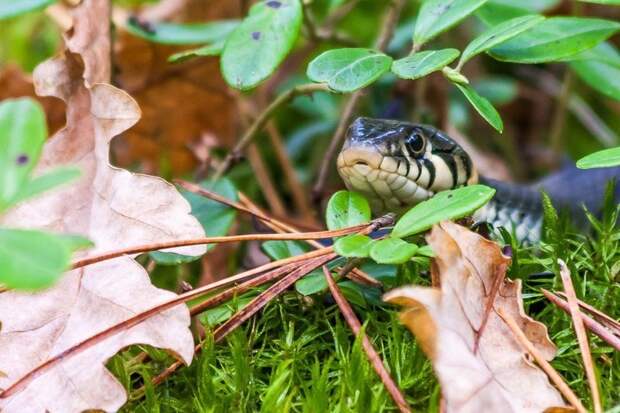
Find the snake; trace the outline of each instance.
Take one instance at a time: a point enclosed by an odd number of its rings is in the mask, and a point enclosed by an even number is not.
[[[452,138],[433,126],[398,120],[361,117],[352,122],[347,130],[342,148],[337,159],[337,169],[347,188],[363,195],[368,201],[374,214],[390,212],[400,215],[421,202],[429,199],[439,192],[479,183],[495,188],[495,196],[471,216],[476,223],[486,222],[496,229],[502,227],[509,231],[519,242],[530,244],[539,243],[542,234],[543,214],[542,190],[547,193],[556,209],[567,212],[578,225],[583,225],[586,220],[584,209],[597,214],[601,211],[606,186],[609,180],[620,178],[620,168],[599,168],[587,170],[577,169],[574,165],[563,169],[534,184],[522,184],[500,181],[480,176],[468,153]],[[620,200],[620,188],[616,186],[615,197]]]

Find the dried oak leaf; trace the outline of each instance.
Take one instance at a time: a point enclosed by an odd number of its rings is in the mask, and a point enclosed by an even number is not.
[[[109,165],[109,145],[111,139],[134,124],[140,117],[139,107],[128,94],[106,83],[109,70],[109,41],[109,24],[103,16],[107,16],[108,0],[84,0],[74,12],[74,21],[83,22],[73,28],[66,41],[67,49],[63,56],[46,62],[35,70],[34,81],[39,94],[59,97],[67,103],[67,125],[47,142],[38,169],[39,174],[66,163],[77,166],[83,171],[79,181],[19,206],[1,219],[1,224],[16,227],[32,227],[87,236],[97,245],[89,254],[151,242],[204,236],[201,226],[189,213],[191,208],[172,185],[157,177],[135,174]],[[189,328],[190,318],[186,306],[178,306],[114,336],[39,374],[20,380],[37,367],[87,338],[140,312],[170,299],[175,294],[154,287],[144,269],[129,256],[67,272],[57,285],[46,291],[30,294],[11,291],[0,294],[0,369],[5,375],[0,377],[0,387],[5,390],[0,396],[0,411],[5,412],[76,412],[92,409],[117,411],[127,399],[124,388],[105,367],[105,362],[118,351],[132,344],[146,344],[166,349],[186,363],[193,357],[193,340]],[[201,254],[204,247],[177,249],[184,254]]]
[[[427,240],[436,255],[432,268],[433,275],[440,279],[440,288],[408,286],[394,290],[385,295],[385,301],[405,306],[400,319],[415,335],[421,347],[431,360],[441,385],[447,412],[541,412],[550,407],[564,405],[560,394],[550,383],[543,371],[530,362],[509,329],[495,311],[498,307],[515,319],[527,336],[549,361],[555,356],[555,347],[548,337],[546,327],[525,315],[522,304],[520,280],[504,279],[496,297],[486,325],[480,338],[477,352],[474,351],[476,336],[482,324],[493,281],[499,276],[503,276],[510,260],[502,254],[498,245],[454,223],[445,222],[434,227]]]

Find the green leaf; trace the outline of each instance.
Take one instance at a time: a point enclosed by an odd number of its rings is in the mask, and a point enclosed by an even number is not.
[[[0,282],[10,288],[30,290],[40,289],[51,286],[64,272],[69,269],[71,255],[74,250],[93,245],[82,237],[68,236],[60,236],[39,231],[11,229],[0,229]]]
[[[45,117],[43,110],[37,102],[29,98],[10,99],[0,103],[0,212],[6,209],[14,202],[17,195],[22,191],[27,184],[31,173],[38,161],[43,143],[47,133]]]
[[[307,296],[315,294],[323,291],[328,288],[327,282],[322,271],[320,270],[315,270],[298,280],[295,284],[295,290],[302,295]]]
[[[417,79],[425,76],[433,72],[441,69],[458,57],[459,53],[458,49],[444,49],[440,50],[433,50],[418,52],[401,59],[394,61],[391,68],[392,72],[398,76],[405,79]]]
[[[389,237],[382,240],[374,241],[370,250],[370,255],[373,260],[381,264],[401,264],[410,260],[415,254],[418,249],[417,245],[409,243],[399,238]]]
[[[459,71],[450,67],[446,66],[442,70],[443,75],[449,80],[454,83],[457,84],[469,85],[469,80]]]
[[[434,37],[447,30],[462,20],[484,4],[488,0],[425,0],[421,7],[416,22],[413,38],[414,44],[418,47],[425,43]]]
[[[268,256],[274,260],[279,260],[291,257],[305,253],[307,250],[304,245],[299,242],[293,241],[289,241],[271,240],[263,243],[262,248]]]
[[[452,220],[461,218],[469,215],[484,205],[492,198],[495,193],[495,189],[482,185],[471,185],[447,191],[441,191],[428,200],[420,203],[412,208],[399,219],[392,232],[392,236],[402,238],[427,230],[437,223],[446,220]]]
[[[202,226],[207,237],[223,236],[227,235],[233,223],[236,216],[236,210],[220,203],[194,193],[181,190],[181,194],[189,201],[191,208],[191,212],[198,220]],[[222,178],[214,184],[210,181],[206,180],[200,183],[200,186],[233,201],[237,201],[237,191],[233,183],[228,178]],[[197,260],[201,256],[188,256],[180,254],[168,252],[152,252],[148,254],[153,260],[162,265],[176,265]],[[206,246],[208,251],[215,247],[214,243]]]
[[[309,63],[307,71],[307,75],[312,81],[326,83],[332,90],[342,92],[350,92],[364,87],[372,83],[389,70],[392,62],[392,58],[382,53],[371,49],[359,48],[344,48],[329,50],[318,56]]]
[[[463,52],[456,68],[460,68],[463,64],[476,55],[484,52],[522,33],[538,24],[545,19],[542,15],[527,15],[525,16],[517,17],[501,23],[492,27],[470,42]]]
[[[517,1],[511,0],[490,0],[476,11],[476,16],[482,20],[488,26],[493,26],[516,17],[531,14],[541,13],[554,7],[558,4],[560,0],[521,0]]]
[[[473,82],[472,86],[478,93],[480,95],[488,99],[493,105],[501,105],[506,104],[512,101],[517,97],[518,91],[517,81],[511,77],[503,76],[490,76],[480,78]]]
[[[24,187],[20,189],[13,199],[14,204],[24,200],[38,195],[53,188],[67,183],[78,178],[82,174],[80,170],[74,167],[64,167],[62,168],[58,168],[42,176],[37,177],[28,182]]]
[[[577,163],[577,167],[581,169],[586,169],[617,166],[620,165],[620,147],[616,147],[595,152],[580,159]]]
[[[216,56],[220,55],[223,49],[224,43],[225,42],[221,41],[216,43],[208,45],[198,48],[176,53],[169,56],[168,59],[169,62],[177,63],[196,57],[201,57]]]
[[[464,94],[467,99],[481,116],[492,126],[499,132],[502,133],[503,129],[503,122],[498,112],[487,99],[479,95],[469,86],[456,83],[453,84]]]
[[[203,325],[215,326],[226,321],[235,313],[243,308],[253,300],[256,294],[248,294],[241,297],[238,297],[229,302],[224,303],[216,307],[210,309],[200,314],[199,319]]]
[[[620,54],[617,49],[607,42],[604,42],[589,50],[581,53],[575,57],[574,61],[570,62],[570,66],[580,78],[593,88],[603,94],[615,100],[620,100]]]
[[[348,302],[359,307],[367,307],[368,303],[364,293],[365,290],[369,290],[351,281],[342,281],[338,283],[339,289]],[[381,301],[378,299],[378,305],[381,305]]]
[[[47,7],[47,6],[56,2],[56,0],[0,0],[0,20],[18,16],[25,13],[41,9]]]
[[[521,63],[540,63],[560,60],[591,48],[595,46],[620,30],[620,23],[601,19],[573,17],[553,17],[545,20],[529,30],[490,50],[490,54],[497,60]]]
[[[334,248],[335,252],[344,257],[357,257],[361,258],[368,257],[373,239],[367,236],[359,234],[352,234],[338,239],[334,244]]]
[[[152,42],[177,45],[221,42],[225,40],[230,34],[239,24],[239,20],[225,20],[202,23],[173,23],[161,22],[142,24],[135,18],[129,18],[127,22],[126,28],[128,32]]]
[[[370,222],[371,216],[371,211],[367,200],[359,193],[341,190],[335,193],[328,202],[326,210],[326,223],[329,230],[334,230],[362,224]]]
[[[299,0],[280,0],[276,1],[260,1],[252,7],[249,14],[227,39],[221,56],[221,69],[227,83],[233,87],[242,90],[247,90],[253,88],[272,74],[290,51],[298,37],[302,19],[302,10]]]

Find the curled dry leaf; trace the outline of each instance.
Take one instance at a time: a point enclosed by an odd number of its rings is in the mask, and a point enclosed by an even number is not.
[[[83,171],[80,180],[72,186],[50,193],[19,206],[4,217],[1,223],[8,226],[38,228],[86,236],[97,244],[92,254],[118,248],[157,241],[192,238],[204,236],[201,226],[189,213],[190,207],[173,186],[159,178],[135,174],[111,166],[108,159],[110,140],[130,127],[140,118],[139,106],[128,94],[104,82],[109,81],[109,23],[105,18],[110,3],[106,0],[85,0],[73,12],[75,21],[81,22],[68,34],[67,49],[63,56],[46,62],[36,69],[34,79],[38,94],[59,97],[67,103],[67,125],[47,142],[39,166],[39,173],[66,163],[77,166]],[[189,328],[189,313],[185,306],[175,307],[117,335],[37,375],[26,376],[31,371],[62,352],[112,325],[172,298],[173,293],[152,287],[147,272],[130,257],[123,257],[66,273],[57,286],[46,291],[30,294],[7,292],[0,294],[0,370],[7,375],[0,378],[0,387],[5,390],[0,396],[0,409],[4,412],[75,412],[91,409],[117,411],[126,400],[125,388],[105,369],[105,362],[122,348],[138,343],[165,348],[188,364],[193,356],[193,340]],[[204,247],[177,249],[183,254],[201,254]]]
[[[479,342],[477,351],[474,351],[477,332],[483,324],[486,304],[495,278],[503,275],[510,260],[502,254],[498,245],[454,223],[446,222],[434,227],[427,240],[436,255],[431,270],[440,281],[440,288],[406,287],[392,291],[385,295],[384,300],[407,307],[401,314],[401,319],[414,334],[423,350],[431,360],[442,387],[442,392],[448,412],[540,412],[550,407],[564,405],[560,394],[550,383],[543,371],[530,362],[509,329],[494,310],[500,308],[516,320],[526,335],[549,361],[554,357],[555,347],[548,337],[546,327],[525,315],[522,304],[520,280],[505,279],[500,287]]]

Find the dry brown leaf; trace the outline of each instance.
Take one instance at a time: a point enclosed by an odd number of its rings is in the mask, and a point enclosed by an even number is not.
[[[85,235],[97,244],[90,254],[149,242],[200,237],[205,236],[198,222],[189,213],[191,208],[174,187],[160,178],[134,174],[111,166],[108,161],[110,140],[130,127],[139,119],[140,111],[135,101],[124,92],[106,83],[109,72],[109,23],[102,17],[107,15],[108,0],[85,0],[74,12],[75,21],[90,22],[76,26],[69,34],[65,55],[48,61],[37,68],[34,76],[38,94],[60,97],[67,103],[67,125],[46,143],[38,173],[66,164],[77,165],[83,172],[78,182],[21,205],[3,218],[2,223],[11,226],[44,228],[49,230]],[[39,365],[96,333],[173,297],[173,293],[153,287],[145,270],[129,256],[67,272],[55,287],[43,292],[32,294],[6,292],[0,295],[0,349],[0,370],[7,375],[0,378],[0,387],[6,389]],[[184,305],[162,313],[67,360],[27,382],[25,387],[0,400],[0,409],[4,412],[79,412],[87,409],[118,410],[126,400],[124,388],[105,367],[105,362],[122,348],[138,343],[164,348],[189,364],[193,354],[193,340],[189,328],[189,313]],[[204,251],[203,247],[178,250],[187,254],[198,254]]]
[[[479,343],[478,352],[473,352],[476,334],[482,324],[488,297],[494,279],[506,269],[509,259],[502,254],[498,245],[454,223],[446,222],[434,227],[427,240],[436,255],[431,271],[440,278],[441,288],[404,287],[385,294],[386,301],[406,306],[400,318],[414,334],[422,348],[431,360],[441,385],[448,412],[540,412],[550,407],[564,405],[560,394],[550,383],[543,371],[529,361],[511,332],[494,310],[500,308],[512,317],[547,360],[554,358],[555,347],[548,337],[546,327],[525,315],[522,304],[520,280],[505,279],[500,288]]]
[[[123,140],[115,143],[113,147],[115,158],[120,165],[128,166],[139,162],[144,170],[158,171],[161,165],[168,165],[174,175],[190,171],[198,164],[191,150],[192,144],[198,142],[205,133],[216,137],[220,147],[231,148],[237,133],[238,111],[233,98],[220,73],[218,57],[201,58],[178,64],[168,63],[167,58],[175,52],[197,46],[176,47],[149,42],[119,29],[115,45],[115,82],[130,93],[138,102],[144,114],[138,124],[126,133]],[[193,0],[181,2],[175,0],[161,2],[140,12],[140,19],[151,22],[161,20],[180,22],[190,21],[199,22],[240,17],[240,0],[216,1]]]

